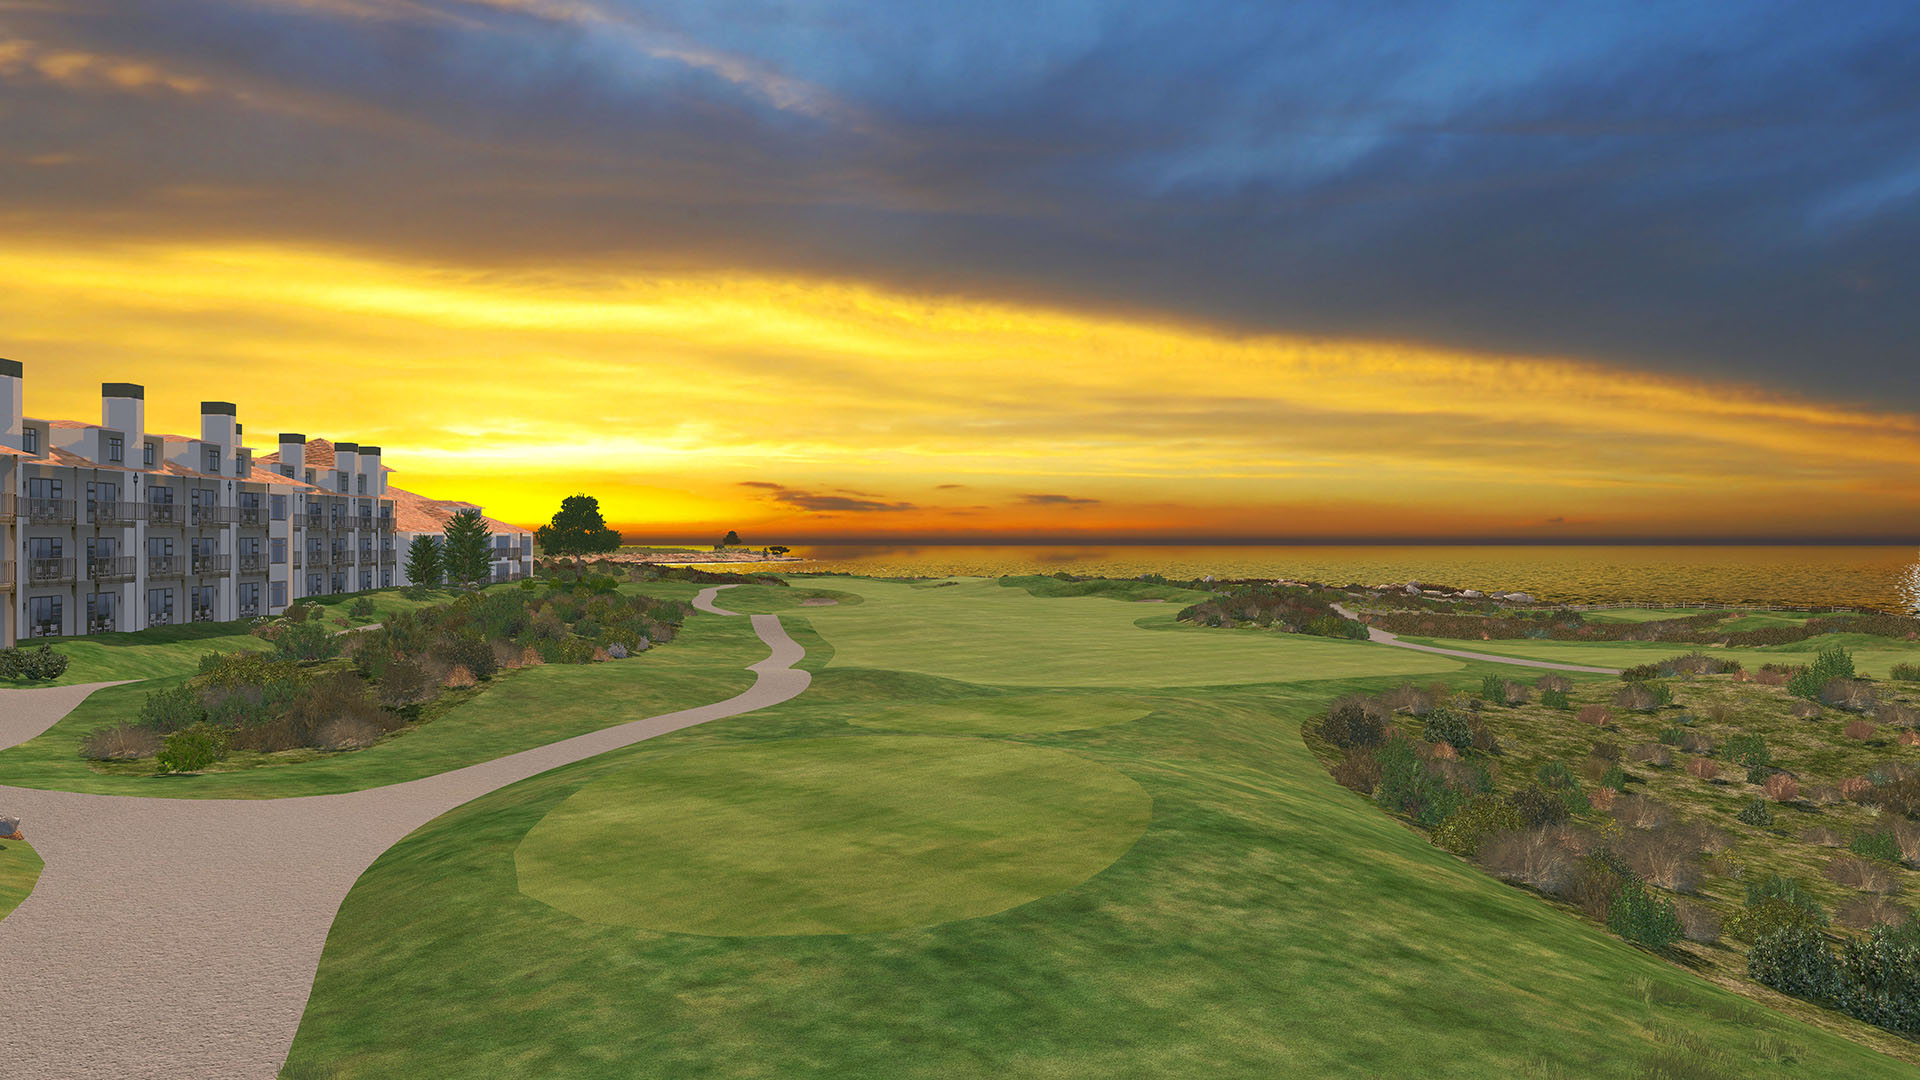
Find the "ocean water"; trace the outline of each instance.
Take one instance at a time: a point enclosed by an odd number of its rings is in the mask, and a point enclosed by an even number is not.
[[[1664,602],[1856,606],[1903,612],[1920,611],[1920,549],[1902,546],[1227,546],[795,546],[794,553],[810,561],[794,569],[836,570],[878,576],[998,575],[1059,572],[1126,577],[1155,572],[1174,578],[1284,577],[1338,584],[1404,583],[1411,580],[1491,591],[1523,591],[1542,599],[1579,603]]]

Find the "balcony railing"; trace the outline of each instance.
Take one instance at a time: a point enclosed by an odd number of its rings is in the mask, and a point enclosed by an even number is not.
[[[392,514],[380,514],[377,520],[377,528],[383,532],[393,532],[395,527],[394,520]]]
[[[106,526],[127,526],[147,518],[147,504],[135,502],[107,501],[93,501],[88,504],[90,518],[94,524]]]
[[[149,626],[171,625],[173,621],[173,613],[170,609],[162,611],[150,609],[148,614],[147,621]]]
[[[261,612],[260,604],[256,601],[251,603],[243,602],[239,605],[238,610],[239,617],[244,618],[251,618],[259,616]]]
[[[0,561],[0,590],[10,590],[14,587],[16,570],[14,562],[9,561]]]
[[[199,607],[197,606],[192,609],[192,620],[195,622],[210,622],[214,621],[214,610],[211,606],[205,607]]]
[[[29,635],[36,638],[45,637],[55,637],[61,635],[61,624],[57,622],[32,622]]]
[[[332,566],[337,567],[351,565],[353,558],[351,550],[337,549],[332,551],[330,561]]]
[[[16,516],[16,496],[10,493],[0,493],[0,522],[12,522]]]
[[[178,555],[158,555],[148,554],[148,577],[153,578],[178,577],[182,576],[185,561]]]
[[[268,519],[268,512],[266,508],[242,506],[235,508],[235,521],[243,527],[265,527]]]
[[[232,556],[225,554],[197,554],[192,557],[192,574],[199,575],[221,574],[228,572],[231,568]]]
[[[133,556],[117,556],[91,559],[87,576],[94,581],[119,581],[132,580],[137,574],[137,558]]]
[[[151,502],[147,503],[147,519],[150,525],[169,525],[178,526],[184,522],[184,508],[177,504],[169,502],[160,503]]]
[[[367,531],[372,531],[375,526],[375,518],[370,514],[358,515],[356,528]]]
[[[32,558],[27,561],[27,580],[30,585],[71,584],[75,578],[75,560],[71,558]]]
[[[389,549],[382,549],[379,553],[379,562],[381,566],[391,567],[397,565],[398,554],[395,549],[387,548]]]
[[[324,514],[310,511],[302,515],[296,515],[297,518],[301,519],[301,523],[304,527],[314,529],[324,529]]]
[[[264,573],[266,566],[266,554],[257,552],[251,553],[241,553],[236,556],[239,571],[243,573]]]
[[[115,628],[115,619],[112,615],[102,616],[96,616],[88,617],[87,624],[87,634],[96,634],[113,632]]]
[[[26,505],[25,515],[32,524],[72,524],[75,519],[76,503],[72,500],[28,497],[25,501]]]
[[[192,524],[198,527],[232,524],[237,518],[236,508],[216,505],[194,505],[191,509]]]

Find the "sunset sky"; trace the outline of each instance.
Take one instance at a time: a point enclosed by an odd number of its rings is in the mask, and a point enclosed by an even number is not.
[[[748,0],[0,0],[0,354],[26,364],[30,415],[97,420],[100,381],[143,382],[154,430],[192,430],[201,398],[232,399],[256,446],[281,429],[382,445],[398,484],[532,525],[582,490],[638,540],[701,539],[733,527],[756,543],[818,539],[1912,539],[1920,535],[1920,16],[1909,3],[1865,4],[777,3]]]

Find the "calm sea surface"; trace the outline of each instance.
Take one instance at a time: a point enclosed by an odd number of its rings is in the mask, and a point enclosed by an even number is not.
[[[1910,547],[1865,546],[1346,546],[1172,547],[1120,546],[889,546],[795,547],[811,563],[794,569],[819,569],[888,576],[997,575],[1058,572],[1129,577],[1152,572],[1174,577],[1279,577],[1367,585],[1414,580],[1492,591],[1522,590],[1541,598],[1568,602],[1699,601],[1765,604],[1863,606],[1902,611],[1920,610],[1920,551]]]

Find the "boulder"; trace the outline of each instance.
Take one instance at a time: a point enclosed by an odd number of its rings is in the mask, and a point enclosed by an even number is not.
[[[1484,598],[1484,594],[1477,590],[1471,589],[1464,589],[1458,594],[1460,598],[1469,599],[1477,599]]]
[[[20,823],[19,819],[0,815],[0,839],[23,841],[24,837],[19,830]]]
[[[623,659],[628,658],[629,654],[628,650],[623,644],[616,642],[609,645],[605,651],[610,659]]]
[[[1517,603],[1533,603],[1534,599],[1532,596],[1523,592],[1511,592],[1506,595],[1505,599]]]

